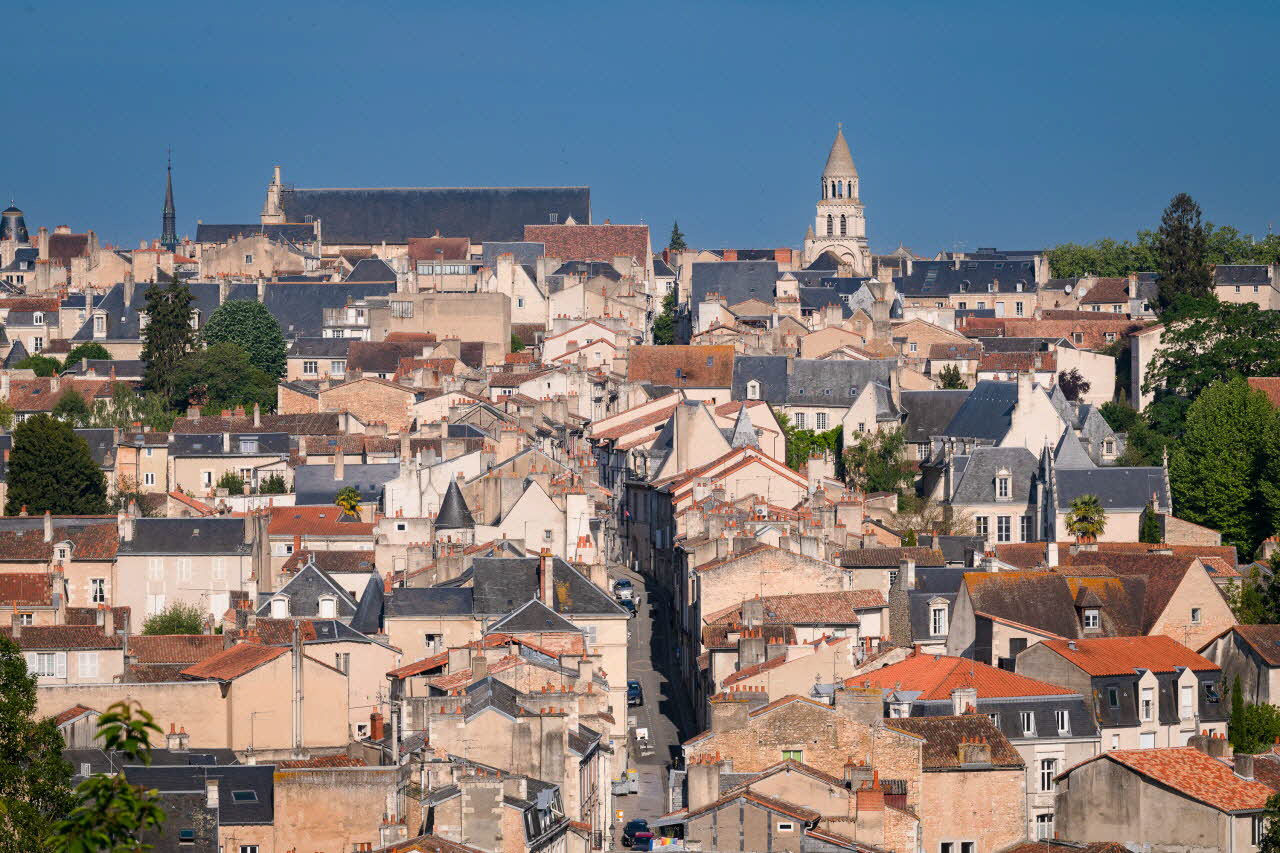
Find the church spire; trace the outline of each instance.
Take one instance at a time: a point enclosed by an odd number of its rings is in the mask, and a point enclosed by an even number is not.
[[[162,233],[160,241],[162,246],[169,251],[174,251],[177,245],[176,224],[176,214],[173,197],[171,151],[170,151],[167,165],[166,188],[165,199],[162,218]]]
[[[838,123],[837,133],[832,145],[823,173],[824,177],[838,178],[843,177],[857,177],[857,172],[850,150],[842,130],[842,124]]]

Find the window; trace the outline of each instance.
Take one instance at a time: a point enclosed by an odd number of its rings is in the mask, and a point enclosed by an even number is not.
[[[148,594],[146,598],[146,611],[147,615],[154,615],[164,610],[166,602],[166,598],[165,594]]]
[[[1020,519],[1020,540],[1024,542],[1033,540],[1032,530],[1033,532],[1033,519],[1031,516],[1022,516]]]
[[[1015,316],[1024,316],[1024,303],[1018,300],[1015,304]]]
[[[211,578],[215,580],[223,580],[225,577],[225,558],[220,557],[216,557],[211,559]]]
[[[988,535],[989,531],[989,519],[984,516],[975,517],[975,535],[984,537]]]
[[[178,833],[179,845],[194,845],[196,837],[195,829],[180,829]]]
[[[1046,814],[1041,814],[1036,816],[1036,836],[1037,840],[1048,840],[1054,838],[1054,814],[1050,813]]]
[[[1011,542],[1011,516],[999,516],[997,519],[997,542]]]
[[[1217,686],[1214,682],[1203,682],[1203,687],[1206,701],[1213,703],[1218,703],[1220,699]]]
[[[99,657],[97,652],[80,652],[77,656],[77,670],[80,680],[97,678],[99,674]]]
[[[1104,338],[1107,343],[1113,343],[1116,339],[1116,333],[1112,332],[1104,332]]]
[[[318,602],[319,608],[319,617],[331,619],[336,617],[336,599],[331,596],[325,596],[320,598]]]
[[[1115,455],[1115,442],[1111,439],[1105,439],[1103,445],[1103,452],[1107,455]]]
[[[334,360],[330,362],[330,374],[337,376],[341,376],[345,374],[345,360]]]
[[[94,320],[94,333],[97,335],[106,335],[106,315],[95,315]]]
[[[948,629],[947,606],[936,606],[930,608],[930,623],[932,636],[942,636],[946,634]]]
[[[106,595],[105,588],[106,578],[90,578],[91,603],[98,604],[106,602]]]
[[[1199,625],[1201,622],[1201,615],[1202,613],[1201,608],[1191,608],[1191,625]]]
[[[314,360],[304,360],[303,365],[303,373],[306,375],[316,375],[318,372],[318,361]]]
[[[1111,740],[1111,744],[1110,748],[1114,750],[1119,748],[1119,734],[1112,734]]]
[[[241,437],[239,440],[239,452],[243,454],[255,454],[259,452],[259,441],[257,437]]]
[[[834,217],[828,214],[826,224],[826,236],[833,236],[834,232]]]
[[[1100,627],[1100,611],[1095,608],[1089,608],[1084,610],[1083,627],[1087,630],[1098,630]]]
[[[799,412],[795,414],[795,424],[797,429],[803,429],[807,428],[807,418],[806,413]]]
[[[916,342],[910,342],[908,345],[908,351],[913,354],[918,352],[918,346]]]
[[[1180,696],[1180,718],[1184,720],[1189,719],[1193,716],[1194,700],[1194,687],[1191,685],[1182,685],[1179,690]]]
[[[414,306],[412,301],[393,301],[390,304],[392,318],[412,318],[414,315]]]
[[[1084,336],[1082,332],[1075,332],[1072,334],[1073,342],[1077,344],[1082,344]]]
[[[439,633],[426,633],[424,636],[424,646],[430,650],[435,650],[442,646],[443,640],[443,635]]]
[[[254,256],[251,254],[244,254],[244,262],[246,265],[250,265],[254,263]]]
[[[1020,712],[1020,718],[1022,731],[1024,736],[1034,736],[1036,732],[1035,725],[1035,717],[1033,712]]]
[[[57,654],[50,652],[43,652],[32,655],[34,662],[34,674],[38,676],[54,677],[57,673]]]
[[[202,488],[211,488],[213,484],[213,470],[203,470],[201,473]]]
[[[41,352],[44,347],[44,338],[39,336],[32,337],[32,348],[34,352]]]
[[[238,791],[232,791],[232,800],[237,803],[252,802],[258,802],[257,792],[253,790],[240,790]]]
[[[553,533],[551,529],[544,529],[544,536],[543,534],[544,541],[552,541]]]
[[[1266,830],[1266,825],[1264,817],[1260,815],[1253,815],[1251,825],[1251,845],[1256,847],[1260,845]]]
[[[271,604],[271,610],[272,618],[279,619],[287,618],[289,614],[289,606],[288,599],[284,597],[277,597],[272,599]]]
[[[517,297],[517,308],[523,308],[525,305],[525,301],[523,297]]]
[[[963,301],[959,301],[957,304],[957,310],[967,310],[967,302]]]
[[[155,473],[149,472],[144,474],[143,481],[145,486],[154,486],[156,482],[156,477]]]
[[[35,312],[33,316],[33,325],[45,325],[45,316],[43,312]]]
[[[839,226],[840,224],[840,236],[847,236],[847,221],[846,216],[842,214],[840,217]]]
[[[999,727],[999,713],[992,713],[987,715],[994,726]]]
[[[755,400],[759,399],[760,391],[760,386],[759,382],[755,380],[750,380],[746,386],[746,397],[750,400]]]
[[[789,760],[799,762],[803,762],[803,750],[782,750],[781,754],[782,756],[782,760]]]
[[[1069,715],[1066,710],[1059,710],[1055,712],[1058,734],[1063,735],[1070,734],[1070,724]]]
[[[148,562],[148,575],[150,580],[156,581],[161,580],[163,573],[163,558],[150,558]]]
[[[996,497],[1000,499],[1008,499],[1011,495],[1011,477],[1006,475],[1002,476],[998,476],[996,480]]]
[[[826,412],[819,412],[815,414],[815,428],[818,430],[826,430],[828,427],[828,417]]]
[[[796,824],[789,822],[779,822],[777,825],[777,832],[793,832]]]
[[[550,224],[558,224],[559,222],[558,212],[552,212],[548,214]],[[253,852],[256,853],[256,851]]]
[[[176,560],[177,577],[180,582],[189,582],[192,577],[192,562],[190,558],[183,558]]]
[[[1156,747],[1156,736],[1155,732],[1145,732],[1140,734],[1140,748],[1145,749],[1151,749]]]
[[[259,853],[259,846],[255,844],[253,845],[239,845],[239,853]]]
[[[1153,720],[1154,700],[1154,692],[1152,688],[1141,688],[1141,718],[1144,722]]]
[[[335,653],[335,667],[345,674],[349,674],[350,657],[350,653],[342,652],[344,653]]]
[[[1119,697],[1119,690],[1115,687],[1107,687],[1108,703],[1111,708],[1117,708],[1120,706]]]
[[[1054,777],[1057,772],[1057,759],[1051,758],[1040,760],[1040,792],[1052,792],[1054,789]]]

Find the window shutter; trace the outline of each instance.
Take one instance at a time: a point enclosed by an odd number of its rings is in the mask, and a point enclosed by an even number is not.
[[[27,669],[29,674],[34,674],[37,670],[37,658],[35,652],[26,652],[24,654],[26,661]]]
[[[91,678],[95,680],[98,676],[98,664],[99,660],[97,652],[81,652],[78,657],[78,677],[82,680]]]
[[[67,656],[65,652],[57,652],[55,656],[56,677],[62,679],[66,679],[67,663]]]

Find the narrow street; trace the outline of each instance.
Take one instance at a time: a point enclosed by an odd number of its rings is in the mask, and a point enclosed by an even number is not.
[[[652,596],[642,576],[617,565],[610,573],[611,581],[625,577],[633,582],[638,606],[637,615],[631,622],[629,641],[630,678],[639,681],[643,688],[644,704],[628,708],[628,727],[631,734],[632,767],[639,774],[639,792],[615,799],[615,809],[622,809],[623,822],[614,821],[614,838],[618,838],[625,821],[637,818],[652,820],[668,811],[667,776],[672,763],[679,755],[681,742],[692,735],[691,704],[681,680],[674,671],[674,641],[667,625],[670,603],[660,590]],[[637,732],[647,730],[647,746],[637,742]],[[655,613],[663,615],[655,620]]]

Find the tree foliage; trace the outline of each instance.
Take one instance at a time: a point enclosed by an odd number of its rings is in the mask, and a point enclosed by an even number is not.
[[[1274,793],[1266,801],[1263,812],[1263,834],[1259,840],[1258,853],[1280,853],[1280,793]]]
[[[129,853],[152,848],[142,840],[161,827],[166,818],[158,792],[130,784],[124,774],[94,774],[77,786],[73,797],[74,809],[55,825],[49,849],[57,853]],[[116,753],[124,765],[151,765],[151,736],[162,732],[151,715],[133,703],[117,702],[99,716],[98,735],[103,750]]]
[[[945,365],[937,376],[940,389],[963,389],[967,387],[958,366],[954,365]]]
[[[1212,293],[1211,277],[1207,264],[1208,230],[1201,220],[1201,211],[1197,203],[1185,192],[1174,196],[1164,211],[1154,246],[1159,276],[1159,305],[1162,311],[1176,305],[1180,299],[1209,297]]]
[[[258,490],[260,494],[270,495],[275,494],[285,494],[289,492],[284,477],[279,474],[272,474],[261,481],[260,485]]]
[[[343,510],[346,515],[351,516],[358,516],[361,503],[361,497],[358,491],[353,487],[349,486],[345,486],[336,493],[334,504]]]
[[[286,345],[279,323],[263,304],[255,300],[239,300],[224,303],[213,312],[202,332],[203,341],[209,346],[225,342],[238,345],[247,354],[251,364],[276,381],[285,374],[286,362]]]
[[[1200,310],[1182,315],[1166,323],[1162,338],[1162,346],[1153,359],[1144,387],[1146,391],[1162,390],[1192,399],[1212,383],[1237,377],[1270,376],[1280,375],[1280,312],[1260,309],[1252,303],[1231,304],[1210,300],[1202,305]]]
[[[25,853],[45,849],[50,826],[69,812],[73,805],[70,784],[73,769],[62,759],[64,739],[51,718],[36,719],[36,678],[29,674],[23,654],[9,638],[0,635],[0,853]]]
[[[1078,369],[1074,367],[1067,371],[1061,371],[1058,376],[1058,384],[1067,399],[1073,401],[1077,401],[1091,389],[1091,383],[1080,373]]]
[[[228,490],[229,495],[239,495],[243,494],[245,484],[245,480],[240,475],[233,471],[226,471],[221,475],[216,484],[216,488]]]
[[[685,240],[685,236],[679,228],[678,221],[673,221],[672,231],[669,239],[668,248],[673,251],[680,251],[688,249]]]
[[[1245,577],[1239,581],[1232,580],[1227,586],[1226,595],[1238,624],[1280,624],[1280,557],[1273,556],[1266,572],[1262,572],[1257,564],[1251,565]]]
[[[21,422],[14,431],[7,475],[8,489],[5,514],[15,515],[25,506],[32,515],[47,511],[57,514],[102,514],[107,512],[107,485],[101,469],[93,459],[86,441],[74,433],[70,424],[41,413]]]
[[[840,460],[840,446],[842,442],[842,427],[837,427],[823,432],[797,428],[787,414],[777,410],[772,411],[783,432],[786,446],[786,465],[793,470],[799,471],[806,466],[810,457],[814,455],[829,454],[835,459]]]
[[[510,343],[510,351],[513,353],[517,353],[522,351],[526,348],[524,343],[520,336],[515,333],[512,333]]]
[[[975,525],[972,516],[945,504],[917,495],[912,491],[899,495],[897,509],[890,517],[890,526],[897,530],[944,535],[974,535]]]
[[[1256,704],[1244,704],[1238,676],[1232,686],[1232,711],[1228,729],[1228,738],[1234,750],[1238,752],[1254,754],[1268,750],[1280,735],[1280,709],[1268,703]]]
[[[62,372],[62,364],[58,359],[38,354],[33,354],[19,361],[14,365],[15,369],[24,370],[28,369],[33,370],[38,377],[53,377]]]
[[[655,319],[652,326],[654,344],[661,345],[673,345],[675,341],[677,297],[674,287],[663,299],[662,311]]]
[[[1140,517],[1139,530],[1139,541],[1144,543],[1155,544],[1161,543],[1163,538],[1159,517],[1152,503],[1149,500]]]
[[[91,360],[108,361],[113,360],[109,351],[102,345],[92,340],[78,345],[71,349],[63,363],[63,369],[68,370],[74,368],[83,360]]]
[[[1105,512],[1097,495],[1085,494],[1072,499],[1066,521],[1066,529],[1080,541],[1093,541],[1105,531],[1106,523]]]
[[[870,433],[860,433],[851,447],[844,451],[844,464],[847,481],[865,493],[888,492],[900,493],[910,488],[914,479],[914,469],[907,459],[905,433],[901,428]]]
[[[1077,278],[1091,275],[1105,277],[1121,277],[1133,272],[1151,271],[1156,270],[1155,235],[1149,231],[1143,231],[1138,233],[1135,241],[1119,241],[1112,239],[1102,239],[1087,245],[1068,243],[1052,247],[1045,252],[1050,264],[1051,275],[1056,278]]]
[[[175,275],[169,285],[152,285],[146,292],[144,309],[147,321],[141,335],[143,343],[141,358],[146,364],[144,388],[160,393],[167,399],[174,399],[179,366],[196,343],[196,332],[191,328],[192,296],[187,286],[179,281]]]
[[[75,426],[85,426],[90,419],[91,411],[82,394],[72,388],[66,388],[60,395],[52,410],[52,416]]]
[[[172,405],[179,408],[188,403],[217,410],[233,408],[242,405],[249,409],[256,403],[266,410],[274,409],[276,397],[276,380],[253,364],[245,350],[236,344],[224,341],[190,353],[182,359],[175,372]]]
[[[147,618],[144,624],[142,633],[149,636],[160,635],[192,635],[202,633],[204,626],[204,613],[193,605],[181,602],[174,602],[159,612]]]
[[[1264,393],[1252,390],[1243,379],[1211,385],[1188,408],[1184,433],[1170,460],[1169,472],[1175,505],[1181,518],[1219,530],[1225,544],[1235,545],[1243,554],[1252,554],[1262,540],[1275,531],[1280,514],[1280,419]]]

